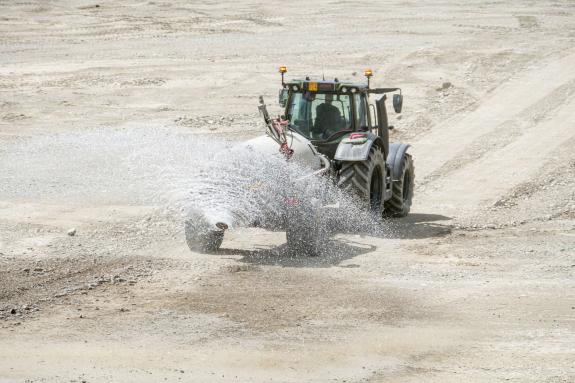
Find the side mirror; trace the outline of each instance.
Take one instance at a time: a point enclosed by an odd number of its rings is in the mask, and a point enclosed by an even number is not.
[[[285,107],[287,103],[288,95],[288,90],[286,89],[281,89],[279,92],[279,102],[280,106]]]
[[[397,113],[401,113],[402,108],[403,96],[400,94],[394,94],[393,97],[393,107],[395,112]]]

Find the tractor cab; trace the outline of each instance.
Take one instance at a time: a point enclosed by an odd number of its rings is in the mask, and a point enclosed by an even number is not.
[[[308,77],[303,80],[294,80],[284,83],[284,74],[288,69],[284,67],[280,67],[283,89],[280,90],[279,99],[280,105],[285,108],[284,117],[289,123],[288,128],[302,135],[311,141],[318,151],[330,158],[334,158],[338,146],[341,141],[350,137],[351,133],[365,133],[370,132],[380,137],[387,154],[389,142],[387,115],[385,104],[386,95],[377,100],[374,105],[369,105],[369,93],[387,93],[381,90],[392,91],[397,89],[369,89],[369,79],[372,74],[371,70],[366,70],[367,83],[359,83],[341,82],[336,79],[332,81],[312,80]],[[399,103],[399,113],[401,110],[401,95],[397,95]],[[396,103],[394,97],[394,108]]]

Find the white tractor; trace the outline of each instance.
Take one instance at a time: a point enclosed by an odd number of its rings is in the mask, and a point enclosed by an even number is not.
[[[272,219],[255,220],[254,224],[278,230],[285,230],[289,249],[297,253],[312,255],[320,254],[327,238],[330,216],[326,211],[339,208],[333,202],[329,190],[318,185],[330,183],[355,201],[356,206],[380,217],[402,217],[408,215],[412,202],[414,183],[414,169],[412,157],[407,152],[409,145],[398,143],[389,144],[389,131],[394,126],[389,126],[385,103],[388,93],[393,93],[393,107],[396,113],[401,113],[403,97],[399,88],[370,88],[371,69],[365,71],[366,83],[340,82],[337,78],[332,81],[305,79],[283,81],[287,67],[280,67],[282,86],[279,95],[279,103],[284,109],[284,114],[276,119],[271,119],[261,96],[259,109],[266,123],[266,134],[238,145],[234,150],[250,150],[273,156],[280,156],[300,169],[299,175],[290,181],[294,188],[286,188],[286,193],[277,198],[282,198],[284,209]],[[220,247],[226,230],[234,225],[234,212],[229,212],[224,219],[212,221],[203,217],[194,217],[186,221],[185,228],[187,243],[193,251],[214,252]],[[297,193],[310,185],[316,185],[313,193]],[[373,95],[381,95],[371,105],[369,97]],[[312,182],[318,178],[323,182]]]

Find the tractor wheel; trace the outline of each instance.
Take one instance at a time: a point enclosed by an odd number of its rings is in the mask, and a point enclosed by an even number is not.
[[[200,231],[193,225],[191,221],[185,221],[185,232],[186,242],[189,248],[194,252],[209,253],[217,251],[223,242],[224,236],[224,231],[208,230],[204,230]]]
[[[412,202],[414,191],[414,180],[415,178],[413,161],[410,154],[405,154],[402,160],[401,175],[398,180],[392,182],[392,196],[384,205],[384,215],[392,217],[404,217],[409,213]]]
[[[368,157],[365,161],[344,162],[339,173],[338,186],[351,194],[356,196],[360,205],[366,209],[378,215],[382,214],[383,208],[383,202],[385,167],[385,160],[382,151],[377,146],[372,146]]]
[[[307,215],[309,214],[301,215],[295,208],[295,211],[288,212],[288,219],[286,227],[286,233],[287,245],[289,253],[295,256],[303,255],[312,256],[317,256],[322,253],[327,241],[327,233],[321,221],[320,217]]]

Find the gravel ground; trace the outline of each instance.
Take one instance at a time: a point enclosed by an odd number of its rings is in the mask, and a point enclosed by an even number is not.
[[[0,317],[0,382],[154,382],[163,381],[218,382],[570,382],[575,381],[575,107],[575,5],[570,1],[508,1],[486,4],[482,1],[378,2],[363,4],[342,1],[259,3],[242,0],[231,3],[142,1],[26,1],[0,1]],[[278,65],[288,65],[288,77],[312,74],[359,80],[364,67],[373,68],[375,86],[401,86],[405,97],[403,114],[392,116],[392,140],[411,143],[417,174],[415,202],[410,217],[381,223],[382,231],[335,234],[321,257],[289,256],[284,233],[243,227],[228,233],[217,255],[190,253],[183,238],[182,206],[201,178],[220,179],[212,173],[202,173],[223,148],[264,132],[255,107],[260,93],[274,105],[279,85]]]

